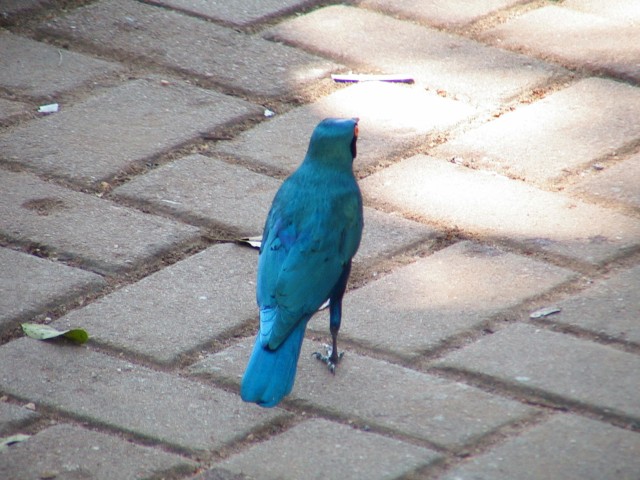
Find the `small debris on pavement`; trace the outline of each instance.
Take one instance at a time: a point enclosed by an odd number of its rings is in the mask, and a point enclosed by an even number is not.
[[[531,319],[537,319],[546,317],[553,314],[558,313],[562,310],[561,309],[557,307],[545,307],[531,313],[530,316]]]
[[[38,113],[42,113],[46,114],[55,113],[59,111],[59,104],[57,103],[52,103],[54,104],[49,104],[40,106],[38,110]]]
[[[368,81],[377,81],[399,83],[414,83],[414,79],[411,75],[391,74],[387,75],[365,74],[332,74],[331,77],[335,82],[342,83],[354,83]]]
[[[8,437],[0,438],[0,453],[1,453],[7,450],[9,446],[19,442],[23,442],[30,438],[30,435],[22,434],[17,434]]]
[[[259,249],[261,246],[262,238],[261,234],[260,236],[247,237],[239,238],[236,241],[239,243],[244,245],[248,245],[254,248]]]

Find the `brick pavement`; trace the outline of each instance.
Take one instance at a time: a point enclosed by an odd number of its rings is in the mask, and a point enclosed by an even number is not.
[[[0,438],[23,432],[31,437],[0,452],[0,479],[89,478],[245,479],[250,478],[598,479],[638,479],[640,470],[640,304],[640,183],[640,83],[637,2],[484,0],[418,2],[369,0],[324,6],[315,1],[205,2],[194,0],[98,0],[92,1],[0,0],[0,301]],[[345,303],[341,346],[347,352],[334,377],[310,357],[328,338],[326,311],[311,321],[293,393],[278,407],[269,411],[239,401],[238,386],[256,329],[255,284],[256,251],[233,242],[236,237],[259,234],[271,199],[283,179],[300,161],[315,122],[328,115],[361,117],[357,170],[365,200],[365,234]],[[92,338],[85,346],[23,338],[18,325],[26,320],[86,328]],[[333,84],[329,74],[351,72],[413,75],[415,84]],[[57,102],[61,111],[47,115],[35,113],[40,105]],[[560,312],[531,318],[532,311],[555,306]]]

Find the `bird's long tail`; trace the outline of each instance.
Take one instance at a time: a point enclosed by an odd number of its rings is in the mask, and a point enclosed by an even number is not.
[[[302,320],[276,350],[271,350],[263,346],[258,333],[250,359],[241,382],[241,396],[244,401],[256,403],[263,407],[272,407],[278,404],[282,398],[290,393],[294,384],[298,362],[307,322]]]

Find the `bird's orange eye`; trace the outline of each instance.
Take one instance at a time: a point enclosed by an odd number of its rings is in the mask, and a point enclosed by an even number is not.
[[[359,132],[359,128],[357,123],[354,127],[354,137],[358,137]]]

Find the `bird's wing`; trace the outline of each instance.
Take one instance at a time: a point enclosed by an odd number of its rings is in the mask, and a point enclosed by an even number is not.
[[[328,216],[321,213],[307,216],[299,225],[286,222],[279,214],[278,209],[274,209],[270,215],[265,230],[258,271],[258,302],[261,309],[261,333],[264,342],[271,348],[277,348],[299,321],[312,315],[328,297],[346,265],[357,250],[362,229],[361,203],[357,196],[349,195]]]

